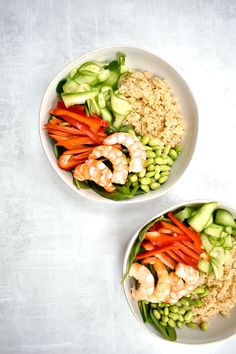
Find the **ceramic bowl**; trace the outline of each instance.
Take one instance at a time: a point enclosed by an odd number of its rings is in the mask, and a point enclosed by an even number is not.
[[[179,102],[182,113],[186,122],[186,133],[183,142],[183,150],[178,159],[171,170],[170,176],[168,180],[159,190],[150,192],[142,195],[137,196],[131,199],[118,202],[127,204],[146,201],[160,196],[167,192],[180,178],[187,168],[192,158],[195,148],[198,132],[198,115],[196,103],[189,87],[182,75],[167,62],[154,53],[141,48],[137,48],[128,46],[114,46],[94,50],[76,59],[59,72],[50,83],[44,95],[41,106],[39,121],[40,135],[43,148],[51,165],[62,180],[71,188],[80,195],[95,201],[100,201],[110,203],[118,203],[97,194],[91,189],[83,189],[79,190],[74,186],[71,174],[59,168],[57,164],[57,160],[54,154],[52,144],[47,135],[46,131],[42,129],[44,124],[48,121],[49,116],[48,112],[55,104],[58,99],[56,92],[57,83],[63,78],[67,76],[72,69],[79,66],[86,61],[109,61],[116,58],[117,52],[124,52],[127,56],[127,64],[129,68],[145,71],[150,71],[151,73],[167,80]]]

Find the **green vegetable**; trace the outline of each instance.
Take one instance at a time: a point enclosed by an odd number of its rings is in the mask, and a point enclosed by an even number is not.
[[[142,140],[141,141],[143,145],[147,145],[150,139],[148,136],[143,136]]]
[[[173,149],[172,148],[169,152],[169,156],[175,161],[176,160],[178,156],[177,152]]]
[[[199,232],[200,232],[204,229],[207,224],[210,217],[219,204],[215,202],[211,202],[209,203],[203,204],[196,212],[195,214],[188,219],[188,224],[195,230]]]
[[[215,219],[215,223],[221,225],[225,226],[229,226],[236,227],[236,226],[235,222],[231,213],[226,210],[222,209],[218,209],[216,212]]]
[[[186,312],[184,316],[184,321],[191,321],[193,317],[193,314],[191,310],[190,310]]]
[[[150,312],[150,316],[152,320],[154,325],[162,335],[165,339],[172,341],[175,341],[177,336],[176,337],[176,332],[174,328],[170,327],[169,325],[163,326],[155,317],[152,310]]]
[[[196,329],[196,323],[192,322],[189,322],[188,324],[187,322],[187,326],[191,329]]]
[[[181,329],[182,329],[184,325],[183,322],[179,321],[177,321],[177,327]]]
[[[155,309],[155,310],[153,310],[153,314],[158,321],[161,317],[160,313],[158,312],[158,310]],[[152,304],[151,304],[152,305]],[[151,307],[152,307],[152,306]]]
[[[161,183],[154,182],[150,184],[150,188],[153,190],[155,190],[159,189],[161,185],[159,184]]]
[[[208,323],[204,321],[200,323],[199,326],[202,331],[208,331]]]
[[[56,87],[56,90],[57,94],[61,94],[63,91],[63,86],[66,82],[67,81],[66,78],[62,78],[64,79],[61,79],[58,83]]]
[[[84,104],[86,100],[93,98],[98,95],[98,91],[96,90],[92,91],[85,92],[69,93],[62,93],[61,96],[66,107],[70,107],[71,105],[80,104]]]
[[[216,237],[219,237],[221,234],[223,230],[223,227],[215,224],[213,222],[211,225],[204,229],[204,232],[209,235]]]
[[[179,219],[182,222],[187,219],[190,218],[194,209],[190,207],[186,207],[180,211],[176,213],[175,212],[175,217]]]
[[[168,177],[169,176],[161,176],[158,180],[159,183],[162,184],[163,184],[167,181]]]
[[[198,267],[202,272],[209,273],[211,269],[211,264],[210,262],[203,259],[201,259],[198,264]]]
[[[55,156],[58,160],[59,157],[59,153],[58,148],[56,145],[56,141],[53,141],[53,147]]]

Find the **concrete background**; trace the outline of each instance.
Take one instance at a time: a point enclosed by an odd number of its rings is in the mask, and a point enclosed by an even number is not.
[[[145,220],[158,211],[175,203],[196,198],[211,198],[229,203],[236,208],[235,178],[236,90],[236,1],[197,1],[193,0],[159,1],[152,0],[132,1],[127,0],[79,1],[66,0],[34,1],[0,0],[0,124],[1,198],[0,221],[0,354],[22,354],[133,353],[140,354],[146,352],[162,354],[174,349],[176,353],[221,353],[224,349],[229,354],[235,352],[236,338],[212,346],[192,348],[159,343],[138,324],[130,312],[119,283],[123,256],[126,245],[132,234]],[[68,62],[89,50],[102,46],[121,43],[145,46],[154,50],[184,70],[196,95],[200,116],[200,131],[196,154],[185,175],[168,194],[147,204],[128,206],[97,204],[81,198],[61,182],[48,162],[40,144],[38,132],[38,114],[42,96],[50,80]]]

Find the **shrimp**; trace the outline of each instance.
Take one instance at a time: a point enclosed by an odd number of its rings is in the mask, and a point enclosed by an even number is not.
[[[115,133],[109,136],[104,140],[104,144],[108,145],[121,144],[127,147],[131,160],[130,158],[129,168],[129,172],[139,172],[144,168],[144,164],[146,159],[146,153],[143,145],[139,140],[138,138],[127,133],[121,132],[119,133]]]
[[[101,161],[89,159],[85,161],[85,163],[77,166],[74,171],[73,176],[80,181],[88,180],[92,180],[93,181],[104,188],[107,192],[112,192],[116,189],[115,188],[111,182],[112,174],[111,170]]]
[[[197,270],[190,266],[182,263],[178,263],[175,272],[171,272],[169,275],[171,283],[171,288],[170,292],[169,303],[175,303],[181,298],[189,294],[198,286],[199,282],[199,273]]]
[[[150,257],[143,260],[142,264],[153,264],[155,270],[157,274],[158,278],[157,284],[152,295],[149,297],[149,301],[154,302],[166,302],[169,297],[170,293],[170,280],[168,272],[166,267],[160,260],[155,257]]]
[[[148,300],[148,297],[153,293],[154,289],[154,278],[152,274],[149,269],[145,266],[138,263],[133,263],[131,267],[129,272],[129,276],[133,277],[138,281],[140,285],[138,289],[133,288],[131,289],[132,293],[132,297],[137,301],[142,300]]]
[[[103,156],[109,160],[110,160],[113,166],[113,172],[111,180],[114,183],[121,184],[125,184],[128,174],[128,165],[126,157],[120,150],[114,147],[106,145],[102,145],[94,148],[89,157],[93,159],[97,159]]]

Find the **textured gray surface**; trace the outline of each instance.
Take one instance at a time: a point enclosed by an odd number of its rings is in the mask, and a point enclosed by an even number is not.
[[[133,1],[34,1],[0,0],[0,59],[1,171],[0,287],[0,354],[37,353],[47,354],[104,353],[166,353],[174,348],[167,343],[160,345],[153,337],[145,332],[132,316],[119,283],[124,249],[131,235],[143,221],[163,208],[182,201],[197,198],[212,198],[224,201],[235,207],[235,168],[236,52],[235,32],[236,28],[236,1],[154,1],[149,0]],[[145,46],[155,50],[184,70],[195,93],[199,105],[200,121],[200,134],[196,154],[186,174],[166,196],[147,205],[122,206],[98,205],[81,198],[63,184],[52,169],[43,153],[38,134],[38,112],[43,93],[50,80],[65,64],[85,52],[96,47],[118,43],[125,43]],[[227,348],[227,353],[234,353],[235,338],[227,342],[207,347],[191,348],[192,353],[218,353]],[[189,353],[189,347],[176,346],[173,350],[177,353]]]

